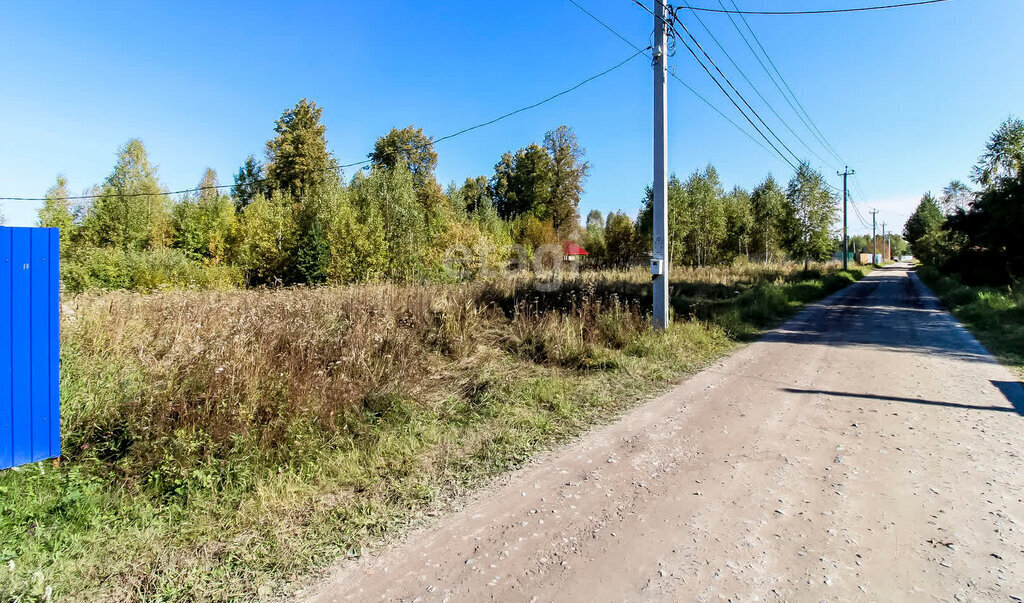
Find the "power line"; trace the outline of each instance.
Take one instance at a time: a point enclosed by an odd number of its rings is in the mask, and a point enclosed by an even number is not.
[[[728,122],[741,133],[761,148],[767,153],[772,154],[772,152],[746,130],[725,114],[706,98],[674,73],[670,71],[669,75],[676,80],[690,92],[720,116]],[[567,0],[582,12],[595,21],[618,38],[636,50],[641,51],[639,47],[619,32],[579,4],[574,0]],[[650,12],[646,7],[638,3],[641,7]]]
[[[766,50],[744,15],[740,14],[740,18],[744,25],[778,77],[778,81],[761,59],[759,54],[754,50],[746,36],[736,23],[730,13],[728,18],[773,84],[808,130],[840,163],[846,163],[824,137],[788,84]],[[779,86],[779,80],[789,93],[789,95]],[[724,7],[722,0],[718,0],[720,6]],[[733,6],[737,6],[734,0],[730,0]]]
[[[700,17],[698,13],[694,12],[692,8],[684,2],[683,6],[691,10],[693,15],[718,47],[755,93],[782,124],[805,148],[822,162],[829,167],[833,167],[830,162],[822,157],[797,134],[789,124],[778,112],[753,83],[724,47],[711,30]]]
[[[849,201],[850,206],[854,209],[854,212],[860,222],[864,228],[867,228],[868,226],[867,222],[860,210],[858,206],[850,196]]]
[[[713,74],[682,36],[680,36],[673,23],[668,23],[669,28],[678,39],[682,42],[684,46],[735,107],[758,133],[792,169],[797,170],[796,165],[787,158],[757,126]],[[798,162],[801,162],[792,151],[787,148],[775,134],[752,108],[735,88],[728,79],[714,63],[692,35],[686,30],[685,26],[680,23],[684,30],[702,52],[734,91],[761,122]]]
[[[495,123],[517,114],[537,107],[571,92],[594,80],[620,68],[641,54],[645,53],[647,49],[637,49],[637,52],[613,66],[601,72],[587,78],[571,87],[561,91],[533,104],[511,111],[493,119],[474,125],[430,141],[431,145]],[[155,193],[131,193],[119,195],[126,198],[174,195],[211,190],[229,188],[234,188],[236,184],[192,188],[174,191]],[[10,197],[0,197],[0,201],[46,201],[48,198]],[[94,199],[106,196],[106,195],[97,194],[63,197],[68,200],[79,200]],[[368,159],[361,161],[337,166],[337,168],[348,168],[368,164],[372,160]],[[253,182],[262,183],[268,180],[264,178]]]
[[[734,10],[694,7],[693,10],[712,13],[727,14],[773,16],[802,15],[837,14],[902,8],[933,4],[950,1],[948,0],[920,0],[911,2],[883,5],[834,9],[827,9],[792,11],[753,11],[739,10],[738,7]]]

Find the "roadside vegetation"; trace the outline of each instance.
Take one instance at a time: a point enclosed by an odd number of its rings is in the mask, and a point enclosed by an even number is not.
[[[321,106],[304,99],[281,114],[263,158],[247,157],[230,184],[222,184],[214,169],[207,169],[194,189],[174,195],[164,186],[142,140],[130,140],[117,152],[115,164],[103,182],[74,195],[66,178],[58,175],[39,214],[40,225],[62,229],[62,277],[66,291],[120,290],[151,291],[391,282],[448,283],[483,278],[505,268],[511,259],[520,269],[551,257],[561,260],[563,243],[573,242],[586,248],[588,269],[645,264],[651,246],[651,191],[639,191],[629,205],[643,204],[639,214],[589,212],[581,223],[579,204],[590,169],[583,146],[570,126],[561,125],[545,133],[541,140],[497,157],[493,172],[444,185],[434,176],[438,158],[432,138],[413,126],[388,132],[377,140],[363,167],[348,176],[330,151]],[[788,181],[776,181],[770,174],[751,191],[725,185],[712,165],[683,179],[673,175],[668,185],[670,260],[674,266],[730,265],[737,257],[776,263],[787,258],[808,262],[827,260],[838,247],[831,229],[837,215],[837,199],[820,174],[803,163]]]
[[[945,275],[933,266],[924,265],[918,269],[919,276],[935,293],[958,319],[965,324],[984,345],[1004,362],[1016,368],[1019,376],[1024,375],[1024,293],[1019,282],[1016,286],[997,287],[964,285],[959,275]]]
[[[674,324],[665,334],[652,334],[649,318],[650,274],[641,269],[588,272],[566,279],[555,291],[538,291],[538,277],[528,274],[464,284],[363,284],[340,287],[168,292],[145,295],[128,292],[86,293],[66,298],[62,321],[63,456],[58,464],[40,463],[0,473],[0,599],[70,598],[85,600],[212,600],[272,598],[285,594],[313,570],[383,543],[405,525],[496,473],[519,466],[537,451],[569,438],[653,395],[813,300],[849,284],[862,275],[819,266],[742,264],[726,267],[680,268],[672,272]]]
[[[492,172],[443,187],[436,181],[433,139],[411,126],[379,137],[364,168],[347,177],[328,148],[321,107],[304,99],[278,119],[264,158],[248,157],[228,186],[208,169],[195,190],[173,196],[161,182],[141,140],[128,140],[105,182],[76,197],[59,175],[39,215],[41,225],[61,228],[63,298],[61,336],[62,458],[0,473],[0,599],[209,600],[272,598],[286,594],[311,571],[393,537],[401,527],[485,480],[663,390],[799,308],[863,276],[821,264],[836,252],[837,199],[820,174],[802,164],[787,182],[768,177],[751,192],[725,186],[713,166],[668,183],[673,324],[666,333],[653,334],[650,322],[651,191],[638,191],[640,214],[590,212],[582,222],[577,209],[590,166],[571,127],[557,126],[538,142],[500,156]],[[564,257],[571,241],[590,252],[584,261]]]
[[[981,156],[971,172],[971,186],[955,179],[936,197],[927,192],[905,225],[904,234],[914,254],[924,264],[918,272],[956,316],[967,325],[990,350],[1008,363],[1019,368],[1024,364],[1024,232],[1024,121],[1012,117],[1004,121],[990,137]]]

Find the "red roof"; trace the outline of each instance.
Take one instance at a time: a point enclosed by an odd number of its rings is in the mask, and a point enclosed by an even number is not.
[[[578,256],[589,255],[589,253],[583,248],[577,244],[571,241],[563,241],[562,244],[564,255],[571,256]]]

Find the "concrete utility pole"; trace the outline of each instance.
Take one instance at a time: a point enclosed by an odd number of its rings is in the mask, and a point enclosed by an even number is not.
[[[870,212],[872,215],[872,264],[876,264],[877,252],[876,229],[876,216],[879,210],[871,210]]]
[[[847,221],[847,177],[855,173],[845,165],[844,172],[836,172],[843,177],[843,269],[848,271],[848,244]]]
[[[651,266],[653,293],[653,325],[655,330],[663,330],[669,325],[669,281],[667,183],[667,61],[668,57],[667,38],[667,6],[664,0],[655,0],[654,19],[654,140],[653,215],[653,250]]]
[[[886,224],[884,221],[882,224],[882,234],[883,252],[882,256],[883,262],[887,259],[887,252],[886,248],[887,248],[886,228]]]

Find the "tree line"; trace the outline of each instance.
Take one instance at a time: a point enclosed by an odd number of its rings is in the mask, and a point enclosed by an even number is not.
[[[787,258],[805,262],[825,260],[839,247],[833,228],[838,210],[838,201],[820,173],[802,163],[784,188],[770,174],[750,192],[737,186],[727,192],[716,169],[710,165],[681,181],[674,173],[668,181],[668,229],[670,262],[674,265],[696,266],[727,263],[738,257],[770,262]],[[581,238],[587,248],[610,264],[621,264],[648,253],[651,248],[653,225],[653,189],[648,186],[636,223],[620,212],[612,212],[602,224],[600,212],[590,211]]]
[[[341,283],[382,280],[431,281],[451,279],[452,249],[472,250],[459,258],[459,277],[508,262],[514,244],[528,255],[542,246],[575,240],[589,251],[588,263],[595,266],[622,266],[645,260],[650,247],[652,191],[648,189],[637,221],[621,211],[604,216],[594,210],[581,225],[578,207],[591,167],[573,129],[564,125],[547,132],[542,141],[500,156],[492,174],[466,178],[462,185],[439,185],[435,175],[437,158],[432,139],[415,126],[392,130],[377,140],[365,167],[347,178],[329,149],[321,107],[305,98],[278,118],[263,157],[248,156],[228,185],[222,185],[215,171],[207,169],[194,190],[175,199],[163,186],[142,142],[136,138],[125,143],[109,176],[80,199],[73,199],[64,176],[58,176],[39,212],[40,225],[62,228],[62,276],[68,289],[111,288],[153,289],[163,286],[218,286]],[[669,186],[671,261],[682,266],[728,262],[740,255],[773,262],[787,256],[807,261],[825,259],[837,248],[832,229],[838,203],[819,173],[802,164],[784,188],[769,176],[750,193],[738,187],[727,192],[711,165],[683,180],[672,176]]]
[[[937,196],[926,192],[904,226],[904,235],[916,257],[947,272],[960,274],[965,283],[983,285],[1003,285],[1015,283],[1024,276],[1024,151],[1024,121],[1011,116],[994,131],[985,145],[985,150],[971,170],[970,185],[955,179]]]

